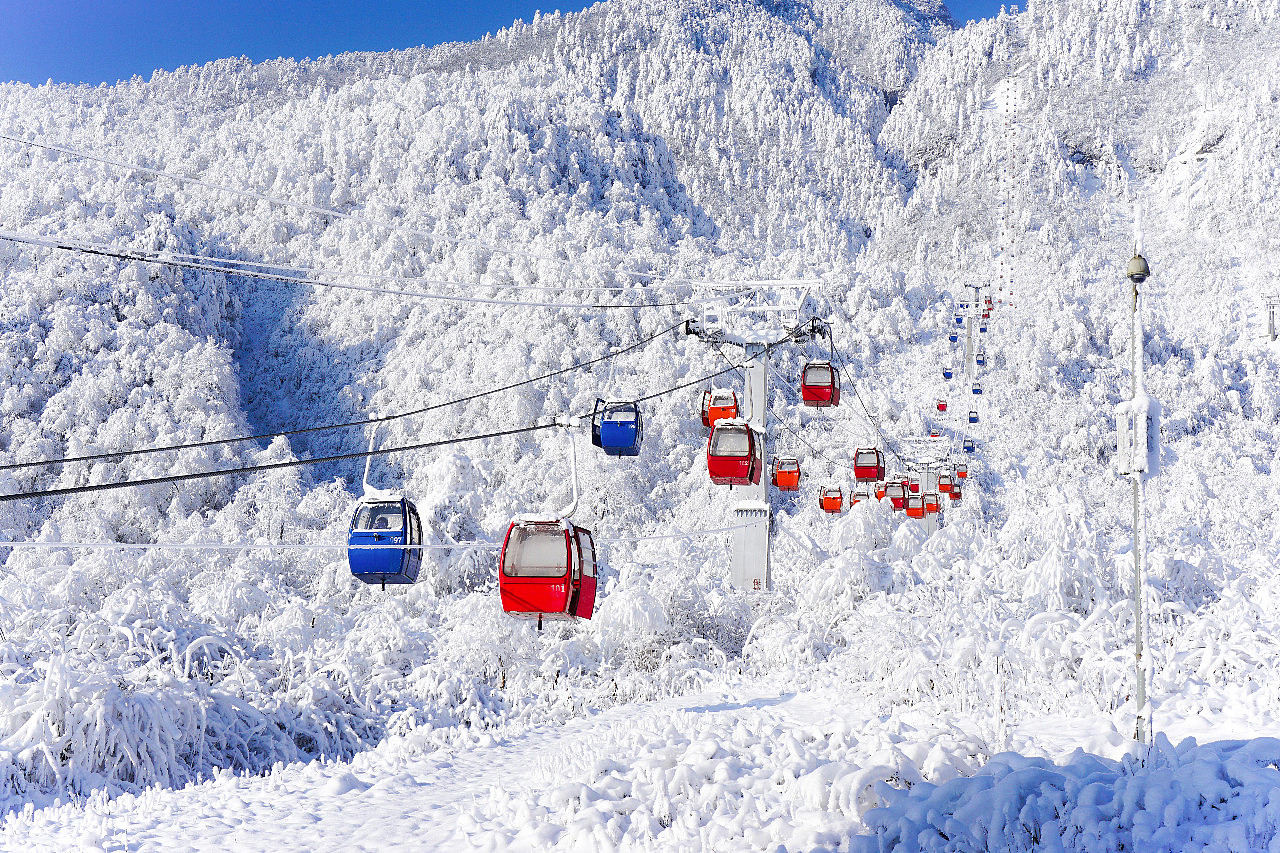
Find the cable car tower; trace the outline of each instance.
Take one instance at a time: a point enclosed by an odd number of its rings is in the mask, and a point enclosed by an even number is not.
[[[1267,315],[1267,331],[1270,341],[1275,342],[1280,336],[1280,295],[1275,295],[1264,298]]]
[[[757,441],[764,445],[769,434],[768,413],[768,355],[771,348],[783,340],[803,341],[813,334],[830,334],[823,323],[816,320],[800,329],[800,313],[814,286],[821,283],[815,280],[720,282],[705,286],[706,299],[700,318],[687,321],[685,332],[712,344],[731,344],[743,348],[746,364],[745,397],[742,416]],[[768,494],[769,477],[741,485],[743,497],[733,508],[734,539],[732,548],[731,579],[735,586],[748,590],[767,590],[771,588],[770,558],[772,523]],[[770,458],[765,447],[763,457]]]

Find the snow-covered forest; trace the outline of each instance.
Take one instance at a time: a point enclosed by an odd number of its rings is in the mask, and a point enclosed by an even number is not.
[[[825,341],[772,352],[770,449],[798,456],[806,472],[799,493],[774,492],[773,591],[748,594],[728,582],[729,535],[631,540],[724,527],[737,496],[708,480],[698,384],[648,402],[638,458],[599,456],[579,437],[581,496],[574,519],[601,539],[601,594],[593,620],[537,626],[502,613],[493,549],[514,515],[564,506],[572,491],[561,434],[547,430],[375,457],[371,481],[405,488],[424,520],[429,549],[417,584],[383,590],[352,579],[343,546],[364,470],[361,459],[0,504],[0,541],[47,543],[224,543],[224,550],[0,546],[0,846],[103,849],[229,844],[230,825],[271,849],[329,849],[345,838],[381,846],[511,849],[1064,850],[1262,850],[1280,846],[1280,345],[1267,338],[1264,298],[1280,290],[1280,0],[1043,0],[964,27],[929,0],[606,0],[581,13],[542,15],[474,43],[301,62],[225,60],[110,86],[0,86],[0,496],[362,452],[369,426],[37,467],[22,463],[296,430],[410,412],[590,361],[654,335],[653,342],[588,368],[384,423],[375,439],[383,448],[446,440],[589,412],[597,396],[644,397],[725,369],[727,354],[670,328],[697,313],[695,281],[821,278],[806,312],[826,319],[859,398],[823,412],[799,406],[795,377]],[[1161,475],[1148,484],[1150,698],[1156,745],[1134,742],[1131,487],[1114,473],[1115,405],[1129,395],[1129,315],[1124,268],[1138,236],[1153,272],[1143,298],[1147,390],[1163,404]],[[941,430],[977,440],[964,497],[936,533],[874,501],[830,518],[818,508],[817,487],[851,482],[838,461],[879,440],[866,411],[895,443]],[[985,340],[979,425],[961,424],[968,390],[940,373],[957,355],[947,335],[959,299],[976,283],[1000,292]],[[223,258],[366,288],[342,289],[40,247],[33,236],[173,259]],[[389,816],[382,830],[360,823],[363,808]],[[271,816],[286,801],[306,822]]]

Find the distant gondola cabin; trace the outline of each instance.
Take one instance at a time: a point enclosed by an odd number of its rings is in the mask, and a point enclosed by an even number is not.
[[[592,419],[592,443],[609,455],[634,457],[639,455],[643,430],[643,420],[638,404],[630,401],[608,401],[597,399]]]
[[[702,392],[701,416],[704,427],[711,428],[721,419],[737,419],[739,412],[738,398],[736,392],[726,389],[713,389]]]
[[[864,447],[855,449],[854,458],[854,478],[859,482],[872,482],[885,479],[885,460],[884,455],[878,448],[870,447]]]
[[[798,491],[801,474],[801,468],[798,460],[792,457],[778,457],[773,462],[771,478],[773,486],[783,491]]]
[[[738,485],[759,484],[763,465],[764,440],[742,419],[718,421],[708,438],[707,462],[710,479],[717,485]]]
[[[814,407],[838,406],[840,401],[840,389],[838,373],[829,361],[814,361],[804,367],[801,377],[801,397],[804,405]]]
[[[825,487],[821,490],[819,501],[821,509],[825,512],[831,514],[837,514],[843,512],[843,493],[841,488],[837,487]]]

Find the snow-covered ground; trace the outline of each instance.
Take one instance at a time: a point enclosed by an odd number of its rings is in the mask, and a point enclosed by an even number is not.
[[[565,505],[570,493],[561,436],[545,431],[396,454],[374,461],[373,482],[404,485],[435,544],[480,543],[428,552],[416,586],[383,592],[352,580],[340,544],[363,471],[359,460],[33,501],[0,501],[0,541],[225,544],[232,550],[3,549],[0,587],[0,848],[493,849],[1280,849],[1280,345],[1264,339],[1263,307],[1280,253],[1280,5],[1274,0],[1158,4],[1053,0],[960,29],[930,3],[608,0],[578,15],[546,15],[470,45],[256,65],[227,60],[106,87],[0,85],[0,133],[143,167],[139,169],[0,139],[0,232],[314,270],[313,279],[492,301],[464,302],[369,293],[52,250],[0,239],[0,465],[266,433],[394,415],[564,369],[552,378],[385,423],[376,439],[384,448],[507,429],[589,410],[598,394],[643,397],[710,375],[738,356],[673,332],[691,306],[622,307],[690,298],[689,278],[822,278],[807,310],[830,321],[846,373],[846,404],[822,412],[800,408],[793,379],[826,342],[778,348],[772,355],[770,451],[802,459],[802,491],[775,495],[774,591],[749,595],[727,583],[728,536],[642,537],[723,528],[736,495],[708,483],[695,385],[646,403],[645,447],[634,461],[583,454],[577,521],[602,540],[601,603],[591,622],[537,629],[504,616],[496,599],[493,548],[513,515]],[[1128,392],[1129,329],[1123,280],[1140,206],[1142,244],[1155,272],[1144,298],[1147,390],[1163,403],[1163,473],[1148,486],[1151,558],[1146,593],[1154,748],[1135,744],[1128,486],[1113,475],[1114,407]],[[875,504],[829,519],[816,506],[820,484],[850,485],[843,462],[883,431],[898,454],[934,426],[973,472],[936,534]],[[363,451],[367,427],[0,471],[0,495]],[[991,317],[980,399],[942,376],[957,299],[974,283],[991,283],[1004,302]],[[652,342],[586,370],[573,367],[652,336]]]

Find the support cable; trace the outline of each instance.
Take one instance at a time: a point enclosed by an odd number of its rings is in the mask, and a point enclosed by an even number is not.
[[[376,449],[329,456],[262,464],[210,471],[194,472],[144,479],[52,489],[33,492],[0,495],[0,502],[49,497],[58,497],[130,487],[170,484],[219,476],[260,472],[302,466],[342,461],[445,446],[510,435],[527,433],[557,427],[558,423],[552,422],[475,435],[380,449]]]
[[[65,496],[131,487],[176,483],[219,476],[250,473],[365,458],[432,448],[548,429],[561,426],[560,422],[551,422],[476,435],[326,456],[218,470],[186,473],[153,478],[69,487],[14,494],[0,495],[0,503],[15,500]],[[732,367],[640,398],[635,402],[640,402],[667,395],[739,368]],[[768,345],[767,349],[775,347],[789,339],[794,330],[788,336]]]
[[[0,548],[21,548],[55,550],[60,549],[125,550],[198,550],[221,551],[261,550],[282,551],[315,551],[336,550],[353,551],[376,550],[499,550],[502,543],[481,541],[446,543],[423,543],[404,545],[381,544],[353,545],[341,543],[138,543],[103,542],[0,541]],[[736,525],[725,527],[667,534],[622,536],[593,539],[598,544],[613,544],[629,542],[687,539],[735,531],[752,525]]]
[[[384,416],[348,422],[221,439],[214,439],[150,448],[84,455],[72,457],[0,465],[0,471],[22,469],[38,466],[109,459],[118,459],[138,455],[298,435],[315,432],[384,423],[425,413],[489,396],[587,367],[643,347],[654,340],[671,332],[683,325],[682,321],[624,348],[609,352],[604,356],[514,383],[413,410]]]
[[[108,245],[64,240],[42,236],[0,231],[0,240],[50,249],[93,255],[131,262],[151,263],[183,269],[311,286],[458,303],[540,308],[603,310],[680,307],[689,304],[688,300],[669,302],[620,304],[536,302],[470,297],[421,291],[374,287],[356,284],[318,280],[301,276],[222,266],[207,259],[201,262],[185,260],[157,253],[123,249]],[[277,269],[295,272],[289,267],[273,265]],[[503,285],[473,285],[479,287],[500,287]]]
[[[578,268],[591,268],[617,275],[623,275],[652,282],[694,286],[708,283],[643,271],[620,268],[609,264],[588,262],[581,259],[559,258],[521,250],[509,245],[495,245],[475,238],[442,236],[429,231],[408,227],[401,223],[333,209],[217,184],[190,176],[122,161],[57,144],[43,142],[0,131],[0,139],[14,143],[99,163],[132,172],[138,172],[173,181],[179,184],[189,184],[247,199],[264,202],[275,206],[292,208],[396,232],[414,235],[433,242],[476,246],[498,254]],[[516,238],[504,235],[514,243]]]

